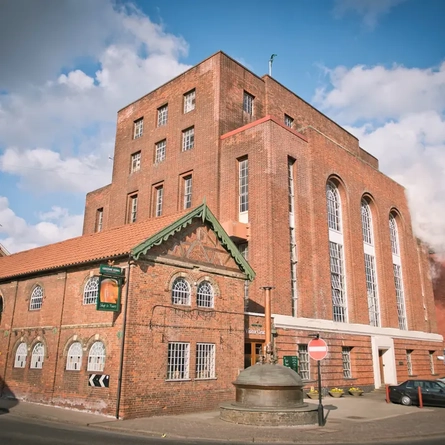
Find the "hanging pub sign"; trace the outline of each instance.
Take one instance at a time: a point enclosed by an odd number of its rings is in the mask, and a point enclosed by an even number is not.
[[[105,265],[100,265],[99,289],[96,307],[97,311],[109,311],[118,312],[120,309],[120,304],[122,284],[124,276],[120,267],[117,267]]]

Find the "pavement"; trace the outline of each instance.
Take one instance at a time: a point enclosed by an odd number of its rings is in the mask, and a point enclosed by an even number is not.
[[[358,443],[376,443],[395,440],[403,442],[403,439],[418,439],[443,437],[445,442],[445,408],[438,408],[406,406],[385,403],[385,393],[375,392],[356,397],[345,395],[341,398],[323,398],[326,421],[324,426],[263,427],[232,424],[219,419],[219,411],[201,412],[189,414],[160,416],[123,420],[118,420],[112,417],[9,399],[0,399],[0,415],[54,422],[123,433],[173,439],[222,441],[227,442],[301,444]],[[304,402],[319,404],[308,399]]]

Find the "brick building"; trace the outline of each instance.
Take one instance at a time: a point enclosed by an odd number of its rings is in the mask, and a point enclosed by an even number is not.
[[[286,355],[299,356],[299,372],[307,386],[313,385],[317,377],[315,364],[307,354],[308,336],[318,332],[328,343],[329,353],[322,366],[324,386],[360,386],[368,389],[403,380],[412,375],[430,377],[435,375],[444,340],[437,330],[435,309],[427,255],[414,236],[404,188],[379,171],[378,160],[362,149],[355,137],[269,76],[257,76],[223,53],[219,52],[118,112],[112,183],[87,195],[82,239],[120,230],[177,217],[178,213],[198,206],[204,201],[257,275],[253,283],[246,279],[241,288],[237,275],[237,298],[233,307],[226,305],[220,316],[228,317],[232,311],[244,310],[244,333],[239,351],[233,343],[231,360],[240,368],[255,363],[264,347],[264,286],[272,286],[273,336],[279,361]],[[154,398],[164,399],[168,408],[181,410],[193,409],[184,399],[178,400],[166,389],[165,375],[157,373],[151,382]],[[135,380],[139,374],[136,357],[128,370]],[[181,391],[193,391],[194,382],[183,379]],[[218,381],[224,393],[231,376]],[[190,329],[200,326],[201,320],[190,318]],[[160,334],[152,340],[156,345],[167,340]],[[141,281],[139,292],[145,293],[145,282]],[[79,314],[87,310],[79,304]]]

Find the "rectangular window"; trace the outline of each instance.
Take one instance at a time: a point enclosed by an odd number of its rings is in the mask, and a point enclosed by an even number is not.
[[[128,223],[132,223],[136,222],[137,216],[138,197],[137,193],[129,196],[128,211]]]
[[[394,282],[395,282],[396,298],[398,314],[399,329],[403,330],[407,330],[406,317],[405,305],[404,298],[404,294],[402,282],[401,266],[397,264],[393,264]]]
[[[429,351],[429,359],[430,371],[433,376],[435,374],[434,357],[434,352],[436,351]]]
[[[155,212],[155,216],[157,217],[162,216],[163,206],[163,189],[164,191],[163,185],[160,185],[155,188],[156,203]]]
[[[101,232],[103,227],[103,208],[99,208],[96,212],[96,221],[95,232]]]
[[[191,90],[191,91],[185,94],[184,95],[184,114],[185,114],[195,109],[195,90]]]
[[[244,90],[243,105],[243,111],[252,116],[253,116],[254,112],[254,96],[245,91]]]
[[[188,175],[183,178],[183,191],[184,193],[183,208],[186,209],[190,208],[192,204],[192,175]]]
[[[294,120],[293,118],[286,114],[284,116],[284,121],[285,125],[291,128],[292,128]]]
[[[365,253],[365,270],[367,291],[368,309],[369,315],[370,325],[378,327],[380,325],[379,306],[377,290],[377,283],[375,265],[375,261],[374,256]]]
[[[168,116],[168,106],[167,104],[157,109],[157,126],[159,127],[164,126],[167,124]]]
[[[344,285],[344,276],[343,253],[343,245],[329,241],[330,253],[331,286],[333,310],[333,320],[339,322],[347,322],[347,310],[346,297]]]
[[[168,345],[167,372],[167,380],[184,380],[189,378],[189,360],[190,344],[182,342],[170,342]]]
[[[299,374],[303,380],[310,380],[310,363],[307,344],[299,344],[298,346],[299,368]]]
[[[413,375],[412,356],[412,350],[406,350],[406,358],[408,375],[411,376]]]
[[[186,151],[190,150],[194,148],[194,127],[190,127],[192,128],[187,129],[182,132],[182,151]]]
[[[133,173],[140,170],[141,164],[141,153],[140,151],[131,155],[131,173]]]
[[[143,118],[137,119],[139,120],[134,121],[134,139],[136,139],[142,136],[143,132]]]
[[[215,344],[203,343],[197,343],[196,356],[196,379],[208,379],[216,377],[215,368]]]
[[[239,161],[239,213],[243,213],[248,211],[248,159],[243,159],[245,160]]]
[[[163,140],[155,144],[155,163],[157,164],[165,160],[166,156],[166,140]]]
[[[342,355],[343,373],[343,377],[346,378],[352,378],[351,365],[351,352],[352,348],[350,347],[342,347]]]

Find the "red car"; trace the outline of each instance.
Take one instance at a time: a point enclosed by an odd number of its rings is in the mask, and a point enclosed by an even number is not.
[[[389,385],[389,397],[391,402],[396,403],[400,403],[407,406],[414,404],[419,405],[418,388],[419,386],[421,388],[422,400],[424,405],[433,406],[441,406],[445,407],[445,383],[435,380],[415,379],[417,380],[408,380],[398,385]]]

